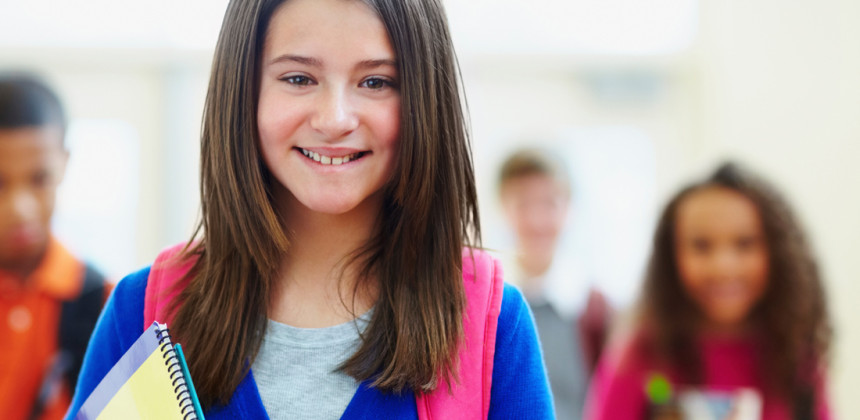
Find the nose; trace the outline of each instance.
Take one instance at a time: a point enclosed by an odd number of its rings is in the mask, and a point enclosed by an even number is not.
[[[358,127],[358,119],[348,94],[345,89],[341,89],[336,87],[331,87],[322,92],[317,102],[317,108],[311,120],[311,127],[316,131],[320,133],[328,140],[334,140],[339,139],[347,135]]]
[[[528,208],[524,209],[523,225],[533,235],[542,235],[546,233],[548,225],[545,212],[541,211],[535,204],[531,204]]]
[[[717,277],[721,279],[734,277],[738,273],[739,257],[731,248],[723,247],[714,253],[712,262],[714,271],[717,275]]]
[[[25,188],[19,188],[9,191],[9,195],[5,204],[11,210],[7,213],[16,223],[27,222],[38,218],[38,202],[37,198],[32,192]]]

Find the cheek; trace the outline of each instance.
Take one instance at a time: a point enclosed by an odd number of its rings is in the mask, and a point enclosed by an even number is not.
[[[707,274],[706,265],[701,258],[690,252],[686,252],[683,250],[676,251],[676,257],[678,272],[680,278],[683,286],[688,289],[694,287],[702,282],[704,278]]]
[[[277,150],[278,150],[277,143],[273,140],[274,138],[263,134],[262,130],[260,131],[259,146],[259,151],[268,169],[272,171],[272,167],[278,159],[278,155]]]
[[[259,139],[259,152],[267,168],[274,173],[278,167],[283,167],[284,162],[288,159],[293,146],[292,135],[296,129],[290,126],[290,122],[286,117],[279,120],[269,119],[258,125]]]
[[[518,233],[523,229],[524,221],[522,206],[513,198],[504,196],[502,204],[504,215],[509,227]]]
[[[676,256],[678,275],[683,292],[690,298],[695,299],[695,297],[702,294],[704,289],[707,285],[710,274],[709,264],[704,258],[692,252],[677,251]]]
[[[375,119],[374,124],[375,130],[380,141],[384,146],[389,148],[396,152],[399,148],[400,138],[400,103],[398,99],[385,107],[378,115]]]
[[[260,151],[267,162],[267,164],[271,164],[270,160],[273,156],[273,153],[277,144],[279,123],[275,116],[261,108],[258,114],[257,123]]]
[[[548,223],[551,229],[556,232],[560,232],[563,228],[565,224],[567,217],[568,207],[565,205],[556,205],[551,208],[548,213]]]
[[[549,208],[542,208],[533,216],[533,227],[536,232],[544,235],[557,236],[560,232],[563,224],[563,220],[557,209]]]
[[[300,125],[303,119],[300,107],[293,103],[279,99],[275,92],[262,93],[258,104],[257,119],[257,126],[263,154],[270,154],[287,143]]]
[[[374,140],[373,148],[378,150],[385,158],[385,172],[387,177],[391,176],[393,173],[400,155],[401,140],[400,137],[400,109],[399,100],[392,100],[390,103],[382,104],[372,112],[365,114],[370,116],[366,121],[368,126],[372,132],[372,136]]]
[[[42,218],[42,224],[45,226],[46,230],[50,228],[51,221],[55,206],[56,188],[49,188],[44,189],[38,196],[38,200]]]
[[[767,288],[769,281],[769,255],[764,250],[759,250],[745,258],[744,271],[745,276],[760,296]]]
[[[519,226],[522,231],[527,234],[536,234],[545,231],[550,221],[546,216],[545,212],[537,205],[534,203],[526,203],[521,206],[520,221]]]
[[[5,227],[10,224],[13,219],[12,210],[12,204],[10,194],[5,194],[0,191],[0,228]]]

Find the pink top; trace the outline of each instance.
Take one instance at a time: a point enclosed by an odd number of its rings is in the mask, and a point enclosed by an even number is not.
[[[674,391],[680,387],[671,373],[659,368],[647,359],[629,339],[626,344],[610,348],[601,360],[592,379],[585,409],[585,420],[645,419],[648,408],[648,401],[645,391],[646,383],[654,373],[661,373],[668,377]],[[729,392],[744,388],[753,388],[763,395],[762,420],[789,420],[793,418],[790,407],[783,399],[762,392],[762,378],[758,375],[761,356],[755,340],[747,339],[703,338],[700,342],[701,355],[704,366],[704,384],[695,388],[706,391]],[[814,386],[815,420],[831,420],[822,374],[817,375]]]

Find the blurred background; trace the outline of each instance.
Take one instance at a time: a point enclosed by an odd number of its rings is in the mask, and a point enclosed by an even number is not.
[[[630,306],[636,295],[656,216],[666,199],[684,184],[711,171],[724,158],[738,159],[771,180],[787,195],[810,236],[823,271],[836,328],[836,344],[831,376],[831,397],[838,418],[860,418],[860,357],[860,283],[860,2],[851,0],[788,1],[758,0],[446,0],[469,105],[486,246],[505,252],[512,244],[498,208],[495,179],[500,162],[510,151],[524,144],[549,146],[566,156],[574,182],[572,217],[561,245],[589,282],[600,284],[615,307]],[[115,279],[152,261],[159,249],[188,238],[198,213],[198,156],[199,128],[210,63],[226,0],[199,0],[134,2],[129,0],[23,1],[0,0],[0,69],[31,70],[44,76],[59,92],[70,114],[71,165],[60,194],[55,226],[57,235]]]

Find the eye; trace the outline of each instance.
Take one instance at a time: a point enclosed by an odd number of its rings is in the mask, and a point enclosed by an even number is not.
[[[702,254],[707,253],[711,247],[711,243],[707,240],[702,238],[698,238],[691,241],[691,246],[695,252]]]
[[[303,75],[293,75],[287,76],[279,79],[291,85],[302,87],[309,86],[314,84],[312,79],[307,76]]]
[[[50,179],[49,173],[46,171],[41,171],[31,176],[31,185],[37,188],[41,188],[45,187],[48,183]]]
[[[751,236],[739,238],[736,242],[737,249],[744,250],[749,250],[753,248],[757,245],[757,238]]]
[[[359,86],[368,88],[372,90],[380,90],[387,87],[396,88],[395,83],[391,80],[385,78],[379,77],[370,77],[361,82]]]

